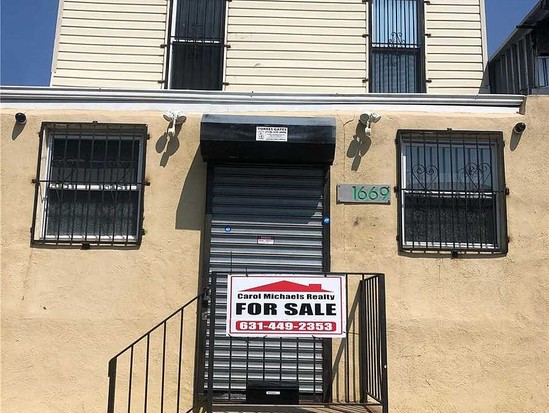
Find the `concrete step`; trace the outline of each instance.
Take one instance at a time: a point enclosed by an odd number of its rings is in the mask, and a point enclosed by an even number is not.
[[[382,413],[381,407],[377,406],[350,404],[337,404],[285,405],[264,405],[242,404],[213,404],[213,411],[221,413]]]

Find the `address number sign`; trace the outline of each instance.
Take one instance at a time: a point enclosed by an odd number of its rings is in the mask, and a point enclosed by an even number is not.
[[[343,203],[365,203],[386,204],[390,204],[390,196],[391,194],[390,185],[384,184],[337,184],[337,201]]]

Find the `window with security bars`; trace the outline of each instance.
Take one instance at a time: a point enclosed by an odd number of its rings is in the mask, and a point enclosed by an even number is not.
[[[399,186],[399,208],[400,222],[399,239],[402,250],[437,250],[458,251],[507,252],[507,241],[505,213],[505,189],[503,167],[503,145],[501,133],[438,131],[400,131],[398,139],[400,159]]]
[[[423,20],[423,0],[371,0],[370,12],[371,41],[370,46],[370,92],[377,93],[420,93],[425,91],[423,42],[424,35]]]
[[[224,59],[225,15],[225,5],[227,0],[175,0],[173,4],[169,38],[170,38],[170,77],[169,89],[222,90],[223,63]]]
[[[140,243],[143,199],[145,147],[147,132],[145,125],[48,123],[43,125],[41,133],[38,166],[36,179],[32,240],[34,244],[77,245],[134,245]]]

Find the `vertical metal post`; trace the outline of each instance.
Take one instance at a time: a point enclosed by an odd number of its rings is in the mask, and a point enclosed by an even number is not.
[[[207,385],[208,391],[206,405],[207,413],[212,413],[213,409],[213,399],[214,361],[215,329],[215,315],[216,305],[217,283],[217,273],[213,273],[211,276],[211,291],[210,298],[209,319],[210,323],[209,328],[209,335],[208,339],[209,343],[208,356],[208,381]]]
[[[115,357],[109,361],[108,369],[109,387],[107,413],[114,413],[115,398],[116,382],[117,358]]]
[[[380,274],[378,277],[378,308],[380,332],[380,341],[381,361],[382,365],[381,374],[382,403],[383,413],[388,413],[388,381],[387,358],[387,348],[386,325],[386,315],[385,284],[384,275]]]

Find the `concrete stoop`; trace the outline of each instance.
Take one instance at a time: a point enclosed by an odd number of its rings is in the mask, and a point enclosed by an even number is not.
[[[382,408],[378,406],[340,404],[312,405],[264,405],[242,404],[213,404],[213,412],[220,413],[382,413]]]

